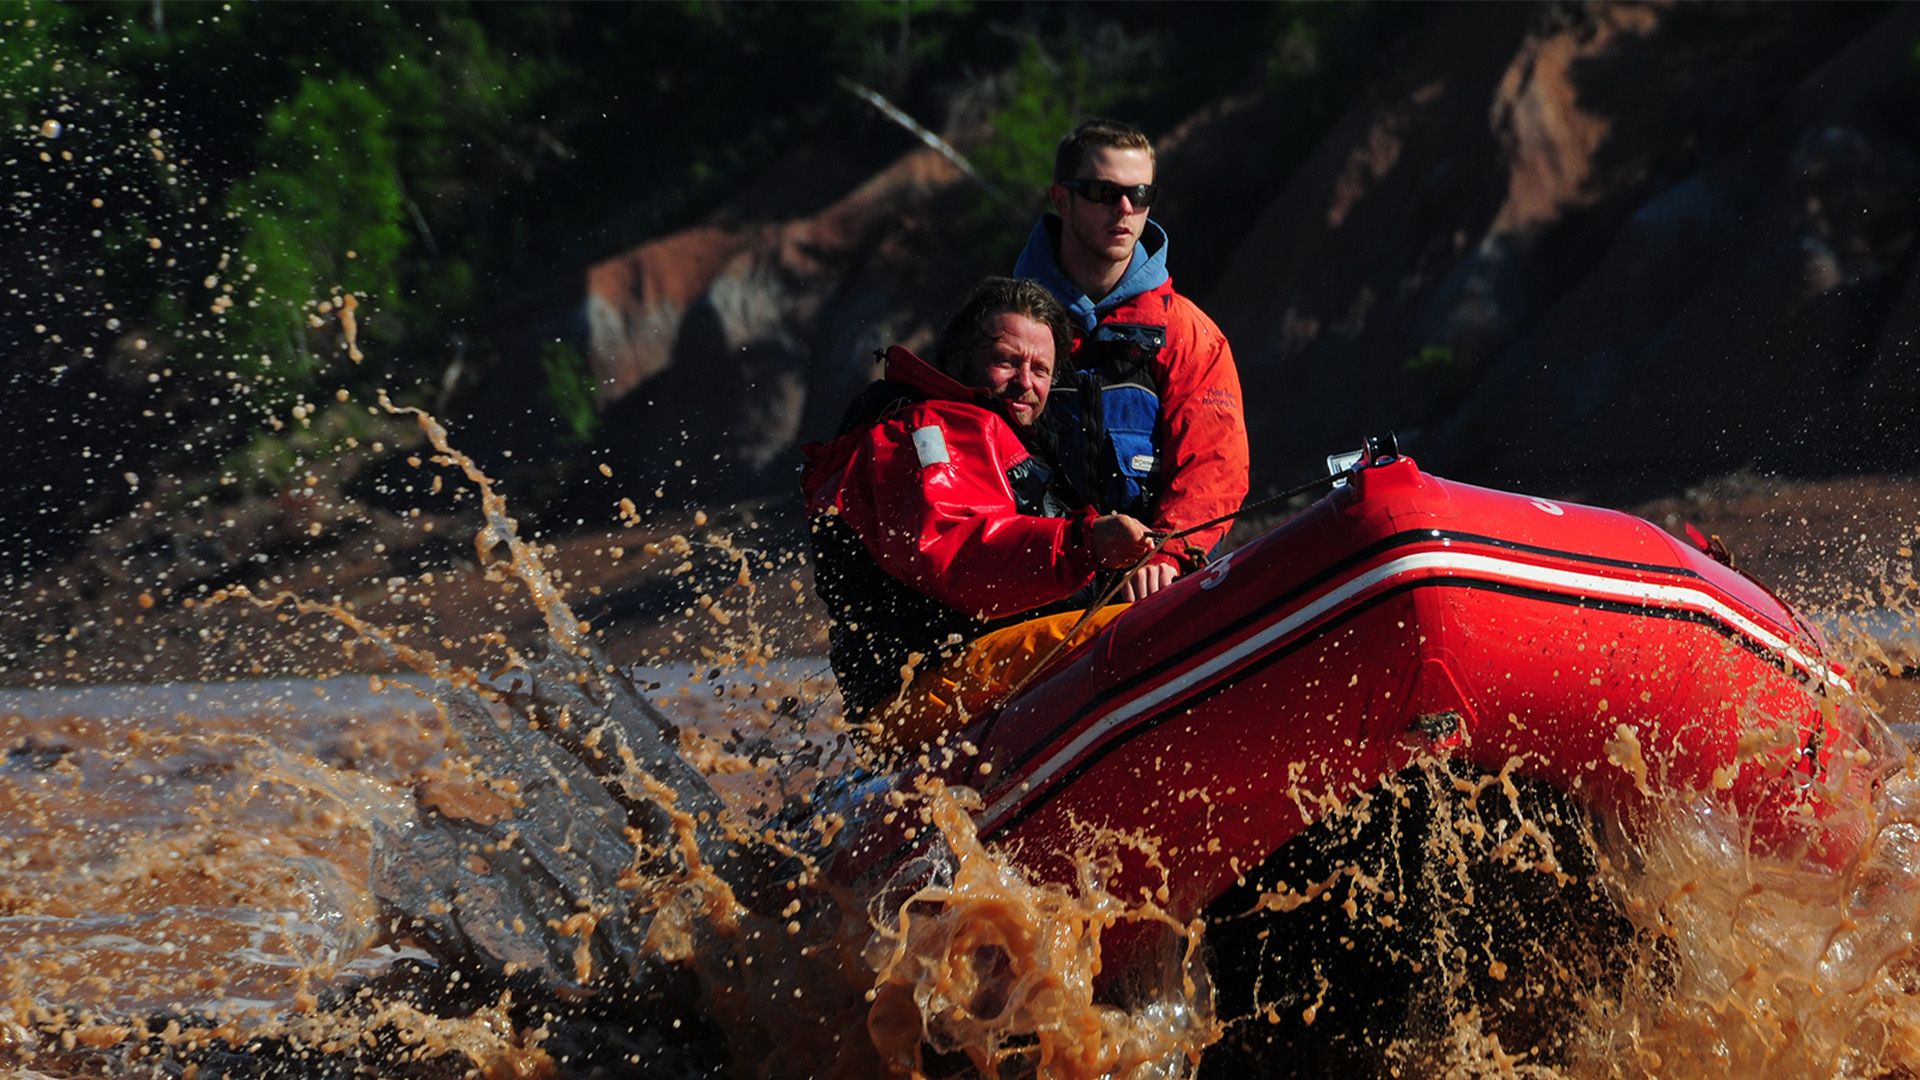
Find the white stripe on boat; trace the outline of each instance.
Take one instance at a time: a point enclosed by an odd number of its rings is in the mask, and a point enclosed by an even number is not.
[[[1689,586],[1623,580],[1472,553],[1447,551],[1410,554],[1392,560],[1357,575],[1186,672],[1112,708],[1034,770],[1013,783],[981,818],[981,832],[991,832],[1005,815],[1046,786],[1051,778],[1128,721],[1215,677],[1321,617],[1396,578],[1415,575],[1446,576],[1457,575],[1536,586],[1589,599],[1629,601],[1651,607],[1688,610],[1708,614],[1836,688],[1851,691],[1851,683],[1824,664],[1706,592]]]

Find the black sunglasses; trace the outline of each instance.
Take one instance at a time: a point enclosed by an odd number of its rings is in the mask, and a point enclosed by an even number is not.
[[[1102,179],[1071,179],[1059,182],[1062,187],[1100,205],[1115,205],[1124,194],[1136,208],[1146,208],[1152,205],[1157,196],[1158,189],[1156,184],[1124,186]]]

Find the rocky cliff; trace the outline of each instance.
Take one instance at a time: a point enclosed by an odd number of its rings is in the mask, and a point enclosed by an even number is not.
[[[1426,463],[1457,476],[1619,500],[1666,491],[1690,478],[1748,466],[1802,473],[1912,466],[1908,420],[1920,398],[1909,364],[1920,314],[1920,270],[1914,259],[1920,140],[1920,8],[1893,6],[1469,5],[1433,11],[1380,48],[1366,92],[1292,168],[1276,150],[1293,104],[1269,88],[1216,103],[1159,137],[1174,276],[1226,329],[1240,363],[1255,446],[1256,488],[1287,483],[1368,430],[1396,429]],[[976,274],[1005,270],[1014,252],[976,250],[964,211],[968,181],[934,151],[917,149],[821,206],[778,221],[723,215],[587,269],[578,300],[578,338],[602,387],[601,407],[634,461],[722,461],[721,487],[779,489],[790,482],[796,443],[830,431],[842,405],[871,374],[870,350],[891,340],[923,343]]]

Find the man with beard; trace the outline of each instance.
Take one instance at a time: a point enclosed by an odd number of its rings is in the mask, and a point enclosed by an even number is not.
[[[1084,508],[1071,513],[1049,498],[1050,469],[1027,444],[1047,404],[1056,365],[1071,343],[1066,314],[1046,290],[1031,282],[991,277],[978,286],[939,337],[932,366],[897,345],[886,352],[886,374],[855,402],[834,441],[809,446],[803,482],[811,524],[816,589],[832,616],[829,654],[851,717],[873,721],[882,739],[900,746],[918,742],[958,719],[1031,666],[1038,648],[1064,634],[1073,615],[1023,624],[1021,615],[1071,596],[1091,582],[1098,570],[1130,567],[1153,549],[1145,527],[1132,516]]]

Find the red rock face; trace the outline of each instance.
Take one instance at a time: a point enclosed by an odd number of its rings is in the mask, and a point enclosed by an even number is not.
[[[707,463],[715,453],[736,487],[786,463],[800,439],[824,434],[853,395],[876,375],[871,352],[894,341],[923,339],[961,286],[949,286],[939,271],[955,260],[952,237],[933,243],[963,181],[958,169],[932,150],[910,152],[815,214],[774,222],[736,223],[723,213],[717,221],[665,237],[589,268],[584,306],[587,360],[600,385],[601,404],[631,440],[644,445],[683,448],[690,459]]]
[[[752,238],[746,229],[703,225],[651,243],[589,268],[586,279],[587,358],[603,399],[617,400],[672,366],[672,346],[678,336],[686,309],[711,287],[726,265],[750,245]]]
[[[1624,500],[1737,467],[1791,468],[1913,452],[1903,431],[1920,395],[1910,371],[1920,300],[1915,254],[1919,71],[1907,54],[1920,33],[1920,8],[1600,4],[1577,10],[1469,4],[1438,12],[1382,49],[1366,92],[1299,165],[1282,148],[1292,103],[1268,90],[1217,102],[1159,140],[1174,280],[1223,325],[1240,361],[1254,439],[1256,484],[1284,485],[1371,430],[1395,429],[1426,465],[1454,475]],[[583,300],[585,348],[611,424],[636,446],[683,448],[745,486],[777,487],[800,440],[829,433],[846,402],[873,374],[870,351],[895,339],[922,345],[976,276],[1010,267],[1015,251],[980,251],[962,221],[966,180],[933,151],[915,150],[819,210],[773,219],[728,213],[590,268]]]
[[[1890,425],[1915,394],[1892,355],[1913,342],[1915,133],[1903,115],[1917,83],[1908,50],[1920,26],[1910,9],[1834,18],[1815,10],[1601,6],[1571,25],[1542,25],[1537,11],[1473,8],[1452,11],[1390,66],[1396,73],[1345,118],[1248,234],[1207,303],[1233,340],[1257,412],[1250,419],[1270,478],[1299,472],[1323,447],[1353,442],[1364,429],[1395,426],[1427,464],[1448,472],[1613,497],[1749,464],[1788,468],[1884,451],[1903,441]]]

